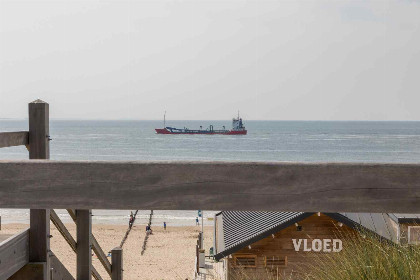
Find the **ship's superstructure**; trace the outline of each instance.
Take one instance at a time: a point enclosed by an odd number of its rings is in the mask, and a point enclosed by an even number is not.
[[[240,118],[238,113],[238,118],[233,118],[232,123],[232,129],[230,130],[225,129],[225,126],[223,126],[223,129],[215,130],[212,124],[207,129],[203,129],[201,125],[199,129],[190,129],[185,127],[181,129],[172,127],[166,126],[166,113],[164,119],[164,128],[159,128],[155,129],[157,134],[200,134],[213,135],[217,134],[226,135],[246,135],[247,131],[243,123],[242,118]]]

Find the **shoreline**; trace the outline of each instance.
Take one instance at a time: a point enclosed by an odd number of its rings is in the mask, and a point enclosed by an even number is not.
[[[185,210],[172,211],[162,210],[154,210],[153,223],[157,225],[163,225],[163,222],[166,222],[168,226],[194,226],[197,215],[197,211]],[[94,209],[92,212],[92,225],[128,225],[130,212],[135,210],[102,210]],[[29,209],[16,209],[5,208],[0,209],[1,223],[4,224],[25,224],[29,225]],[[147,225],[149,218],[150,210],[139,210],[136,219],[136,224],[141,225]],[[62,209],[55,209],[56,213],[64,224],[74,222],[66,210]],[[214,215],[220,211],[204,211],[204,225],[213,226],[214,222]]]

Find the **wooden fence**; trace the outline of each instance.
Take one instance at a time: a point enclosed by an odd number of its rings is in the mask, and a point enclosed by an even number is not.
[[[111,209],[238,210],[296,211],[320,212],[375,212],[420,213],[420,164],[304,163],[266,163],[220,162],[143,162],[107,161],[103,162],[81,161],[49,161],[49,105],[38,99],[29,104],[29,132],[0,132],[0,147],[24,145],[28,148],[30,161],[0,161],[0,208],[30,208],[30,231],[16,236],[0,244],[0,275],[18,274],[30,265],[42,264],[40,270],[45,273],[42,279],[51,279],[51,268],[58,273],[63,271],[63,267],[50,250],[50,218],[77,255],[77,279],[101,279],[91,264],[91,247],[95,251],[112,279],[122,279],[122,248],[114,248],[110,264],[91,232],[91,209]],[[73,238],[52,209],[77,209],[69,211],[77,226],[77,237]],[[12,248],[18,248],[19,256],[24,256],[25,261],[18,259],[11,265],[3,265],[4,256],[9,256]],[[61,275],[67,275],[64,270]]]
[[[76,223],[77,233],[76,239],[71,235],[54,210],[52,204],[46,207],[36,206],[23,208],[30,208],[30,228],[0,243],[0,279],[21,280],[19,279],[70,280],[74,279],[62,263],[50,249],[50,219],[72,249],[76,252],[77,263],[76,280],[84,280],[94,278],[98,280],[102,280],[101,276],[92,265],[92,248],[112,280],[121,280],[123,276],[122,258],[123,254],[121,248],[112,249],[111,264],[92,233],[91,209],[68,207],[68,212]],[[21,145],[25,145],[29,152],[29,159],[33,160],[38,159],[45,161],[49,159],[49,143],[51,139],[49,133],[49,105],[41,100],[37,100],[29,104],[29,131],[17,132],[0,132],[0,148]],[[8,178],[3,178],[0,187],[0,193],[9,192],[13,184],[9,184]],[[16,190],[19,195],[23,195],[26,190]],[[0,202],[0,208],[7,208],[7,205]],[[13,170],[14,175],[21,171]],[[36,172],[44,173],[45,170]],[[14,208],[18,205],[14,205],[10,208]]]

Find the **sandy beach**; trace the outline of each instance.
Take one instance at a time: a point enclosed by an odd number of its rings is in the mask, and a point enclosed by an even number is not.
[[[195,256],[195,247],[197,236],[201,226],[172,227],[168,227],[166,231],[161,227],[151,225],[154,233],[148,238],[146,250],[142,257],[141,251],[145,235],[145,226],[142,225],[134,226],[126,242],[123,247],[124,251],[124,279],[130,280],[139,279],[192,279],[194,270]],[[119,245],[127,229],[127,226],[117,225],[101,225],[95,224],[92,231],[105,253]],[[58,257],[74,277],[76,273],[76,256],[64,239],[52,223],[51,226],[51,250]],[[14,234],[28,227],[28,224],[3,224],[0,234]],[[212,242],[213,236],[212,227],[208,226],[204,228],[205,236],[205,245],[207,249],[206,254],[208,253],[208,248],[212,246]],[[97,257],[93,256],[92,261],[94,266],[104,279],[110,279]],[[76,236],[74,224],[68,223],[66,226],[74,238]]]

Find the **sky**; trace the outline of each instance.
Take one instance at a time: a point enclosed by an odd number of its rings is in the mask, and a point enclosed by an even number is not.
[[[27,103],[39,98],[50,104],[51,119],[132,119],[141,120],[162,119],[165,110],[168,120],[230,120],[239,110],[245,120],[420,120],[420,0],[195,0],[71,1],[67,0],[39,1],[0,0],[0,118],[27,118]]]

